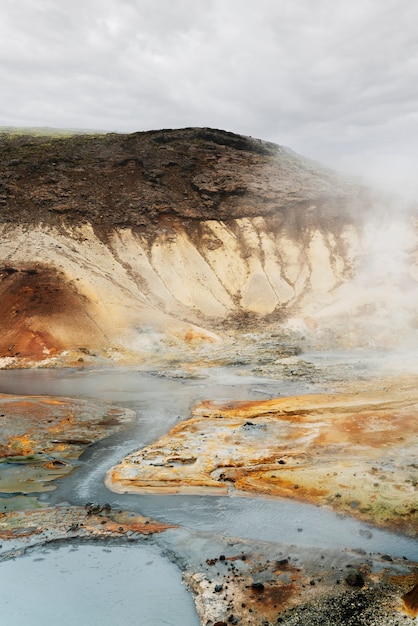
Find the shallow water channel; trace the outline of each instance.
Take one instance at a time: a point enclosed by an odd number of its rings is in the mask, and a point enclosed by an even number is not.
[[[315,391],[311,383],[263,379],[250,376],[233,368],[211,368],[197,378],[166,377],[158,372],[146,372],[129,369],[107,370],[42,370],[0,371],[0,393],[33,394],[90,398],[133,409],[138,416],[134,426],[92,446],[81,457],[81,465],[72,474],[58,481],[56,491],[41,494],[40,499],[51,505],[65,502],[83,506],[86,502],[109,503],[114,508],[136,511],[159,520],[179,524],[188,528],[241,538],[329,548],[345,547],[383,553],[418,560],[418,542],[391,532],[382,531],[322,508],[285,500],[248,497],[124,495],[114,494],[104,487],[103,481],[106,471],[130,452],[151,442],[166,432],[180,420],[187,419],[194,404],[205,399],[222,401],[271,398]],[[143,605],[144,617],[137,622],[143,624],[198,624],[192,605],[187,609],[180,577],[172,578],[173,565],[154,551],[152,558],[147,553],[148,548],[139,546],[127,547],[113,546],[110,553],[103,552],[103,547],[79,546],[76,560],[68,546],[49,553],[31,554],[26,563],[35,565],[27,568],[28,580],[26,584],[30,587],[45,564],[50,563],[52,569],[62,562],[59,579],[65,581],[64,572],[81,571],[90,562],[97,562],[97,586],[101,594],[107,594],[104,571],[117,570],[118,559],[126,565],[126,575],[136,582],[142,605],[148,602],[144,585],[152,576],[145,563],[153,561],[159,572],[160,587],[165,588],[165,581],[172,580],[176,607],[170,610],[167,616],[155,616],[155,607],[165,599],[164,590],[160,602],[154,594],[149,595],[149,610]],[[65,584],[66,592],[74,595],[72,621],[59,623],[117,623],[104,620],[111,614],[105,604],[97,604],[95,620],[83,621],[82,606],[76,599],[77,587],[70,573]],[[10,565],[6,575],[5,563],[0,564],[0,584],[20,579],[23,560],[18,559]],[[109,578],[109,585],[125,588],[124,578]],[[13,614],[13,624],[28,623],[23,618]],[[48,619],[39,618],[31,623],[53,623]],[[95,571],[90,570],[89,580],[94,581]],[[133,591],[131,611],[137,599]],[[123,618],[118,618],[117,624],[124,624]]]

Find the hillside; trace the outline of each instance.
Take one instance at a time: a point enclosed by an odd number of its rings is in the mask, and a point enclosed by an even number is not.
[[[71,363],[94,353],[107,358],[141,360],[175,343],[179,345],[222,344],[240,333],[276,331],[314,334],[325,343],[331,339],[361,343],[365,337],[337,326],[346,303],[364,308],[376,301],[375,294],[370,298],[369,286],[358,285],[356,303],[346,287],[355,284],[362,253],[364,227],[373,214],[376,199],[367,189],[281,146],[222,131],[192,128],[119,135],[28,136],[9,133],[0,134],[1,177],[0,182],[0,354],[4,366],[59,357]],[[408,276],[415,291],[416,245],[408,260]],[[379,297],[387,300],[386,285],[380,285]]]

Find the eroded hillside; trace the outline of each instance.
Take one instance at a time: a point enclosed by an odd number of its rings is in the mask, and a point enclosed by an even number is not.
[[[358,284],[350,291],[359,274],[359,261],[364,255],[363,228],[376,203],[366,189],[281,146],[212,129],[183,129],[121,135],[50,137],[0,136],[1,179],[0,184],[0,247],[1,331],[0,354],[8,363],[17,358],[48,358],[67,350],[73,358],[95,350],[104,355],[136,354],[152,350],[166,338],[191,343],[205,339],[216,343],[225,332],[289,327],[301,332],[317,333],[351,343],[365,341],[359,329],[338,329],[338,322],[348,311],[367,315],[367,307],[380,298],[387,302],[386,283],[370,296],[370,285]],[[412,326],[415,297],[414,256],[407,261],[410,287],[408,327]]]

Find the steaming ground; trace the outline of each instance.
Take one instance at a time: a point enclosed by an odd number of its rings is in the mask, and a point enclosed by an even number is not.
[[[126,231],[116,232],[105,246],[88,227],[64,233],[51,230],[28,233],[20,227],[3,230],[0,251],[7,260],[1,279],[4,306],[1,362],[5,367],[42,360],[46,363],[76,363],[78,359],[91,360],[91,355],[118,362],[164,361],[166,352],[216,353],[219,342],[227,349],[234,340],[237,354],[246,348],[246,341],[250,333],[288,338],[301,349],[381,349],[408,348],[418,345],[418,256],[415,223],[406,215],[404,220],[376,220],[367,223],[363,230],[345,232],[349,252],[344,259],[336,249],[332,239],[317,231],[309,233],[310,243],[307,248],[282,235],[273,237],[265,221],[236,220],[234,237],[229,227],[206,223],[207,227],[218,242],[216,250],[209,250],[204,242],[193,243],[186,232],[178,233],[169,240],[164,236],[156,239],[149,257],[141,237]],[[255,243],[250,248],[237,246],[237,235]],[[63,309],[63,299],[70,304]],[[45,261],[58,268],[56,272]],[[273,318],[280,309],[279,319]]]
[[[210,129],[186,129],[129,135],[66,139],[1,137],[0,156],[5,181],[0,191],[0,367],[28,369],[0,371],[0,392],[90,397],[135,410],[137,420],[133,428],[87,448],[74,472],[57,483],[58,489],[24,500],[55,507],[46,512],[33,510],[8,518],[9,523],[32,527],[31,515],[46,532],[83,535],[86,529],[73,522],[88,501],[139,511],[184,526],[160,539],[183,569],[195,594],[202,623],[232,623],[252,604],[248,624],[266,624],[267,614],[255,614],[259,597],[247,597],[254,581],[269,586],[271,576],[279,575],[278,595],[286,582],[298,589],[298,603],[312,598],[306,590],[330,593],[321,583],[330,572],[337,604],[309,605],[317,617],[306,619],[305,605],[285,623],[353,623],[397,623],[408,618],[397,610],[401,605],[399,588],[382,607],[382,588],[371,589],[377,580],[375,551],[383,552],[379,573],[392,567],[390,559],[402,558],[393,566],[396,576],[413,570],[403,557],[417,559],[416,540],[372,527],[349,516],[342,519],[326,507],[262,498],[145,496],[111,493],[102,482],[107,471],[133,450],[143,448],[189,417],[192,406],[202,400],[256,400],[349,389],[353,398],[366,380],[374,388],[384,384],[378,377],[418,372],[418,219],[400,203],[387,201],[283,147]],[[243,601],[232,609],[235,586],[228,597],[227,574],[222,574],[223,595],[216,591],[219,576],[226,553],[236,560],[235,550],[259,550],[254,541],[270,541],[253,561],[252,579],[243,579]],[[298,584],[289,578],[287,557],[294,554],[315,564],[314,572]],[[366,590],[347,589],[343,583],[346,564],[369,576]],[[279,544],[279,571],[269,572],[273,543]],[[68,502],[77,506],[62,525],[45,522],[66,513]],[[324,572],[325,546],[344,546],[337,558],[332,549]],[[342,555],[345,563],[338,574],[333,568]],[[409,477],[399,490],[414,488]],[[357,603],[353,609],[344,604],[347,596]],[[245,573],[251,558],[240,563]],[[415,610],[412,596],[408,616]]]
[[[219,130],[190,128],[121,135],[50,137],[23,137],[5,134],[0,137],[0,161],[5,173],[0,230],[0,357],[2,366],[69,365],[106,360],[123,364],[159,363],[166,367],[166,353],[209,352],[212,344],[228,347],[235,341],[237,361],[246,334],[271,335],[294,344],[303,336],[299,349],[382,349],[415,343],[418,324],[418,246],[416,209],[399,200],[372,191],[284,147]]]
[[[251,376],[242,368],[221,368],[202,371],[201,378],[160,375],[128,369],[75,372],[47,370],[6,371],[0,372],[0,391],[10,393],[44,394],[86,397],[125,407],[135,411],[138,416],[135,426],[91,447],[83,454],[81,466],[65,479],[60,480],[55,491],[41,495],[42,502],[56,505],[65,502],[81,506],[88,502],[110,502],[113,508],[133,510],[165,522],[177,524],[195,529],[226,534],[233,528],[234,535],[256,540],[280,541],[310,546],[349,547],[418,559],[415,540],[377,529],[348,517],[344,519],[327,509],[317,508],[298,502],[246,497],[231,498],[208,496],[146,496],[114,494],[104,487],[104,478],[110,468],[135,449],[140,449],[158,439],[182,420],[189,417],[192,406],[205,399],[226,403],[236,400],[259,400],[320,391],[325,382],[330,386],[340,383],[343,375],[350,377],[354,370],[360,385],[361,379],[377,377],[377,366],[381,361],[381,354],[369,352],[366,359],[352,353],[318,353],[307,356],[319,371],[329,373],[318,377],[322,382],[322,386],[297,377],[297,364],[293,364],[295,375],[277,380]]]

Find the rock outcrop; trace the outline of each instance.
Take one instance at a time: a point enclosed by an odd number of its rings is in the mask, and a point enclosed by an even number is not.
[[[225,330],[265,327],[293,320],[293,327],[307,333],[332,328],[332,337],[360,343],[366,339],[357,335],[358,328],[334,332],[334,322],[354,307],[364,315],[376,296],[369,294],[369,284],[350,289],[364,251],[361,245],[365,218],[373,208],[373,197],[366,189],[281,146],[213,129],[182,129],[120,135],[57,137],[0,136],[1,179],[0,184],[0,355],[3,365],[15,363],[17,359],[53,359],[66,351],[68,359],[84,358],[78,350],[119,358],[146,353],[166,338],[216,341]],[[386,285],[382,286],[377,297],[387,301]],[[416,269],[413,258],[408,266]]]
[[[415,377],[380,381],[376,379],[366,385],[356,382],[356,392],[294,396],[269,400],[225,404],[206,402],[194,408],[192,418],[177,425],[160,439],[140,450],[134,451],[108,472],[106,483],[109,488],[120,493],[204,493],[224,495],[246,491],[294,499],[332,507],[340,513],[352,515],[376,525],[386,526],[415,536],[418,531],[418,501],[416,493],[417,474],[416,413],[418,402]]]
[[[114,491],[194,492],[200,490],[226,494],[235,490],[303,500],[416,536],[417,524],[416,379],[374,380],[360,385],[358,362],[338,373],[339,363],[327,370],[299,357],[301,346],[384,346],[410,340],[417,328],[418,266],[417,221],[413,213],[393,213],[388,205],[376,215],[377,198],[365,188],[281,146],[212,129],[182,129],[123,135],[25,136],[0,133],[0,367],[81,365],[103,358],[137,364],[142,360],[158,376],[197,376],[190,364],[240,365],[234,372],[302,381],[308,384],[355,380],[356,389],[235,404],[203,402],[194,409],[192,418],[180,423],[161,439],[131,454],[108,472],[107,483]],[[68,398],[1,395],[3,433],[1,441],[3,512],[0,518],[1,560],[14,558],[30,547],[57,541],[98,539],[137,542],[146,534],[182,568],[202,624],[268,623],[305,624],[410,624],[417,616],[417,566],[406,559],[356,550],[329,550],[240,539],[166,524],[100,503],[87,503],[84,509],[63,504],[49,509],[36,496],[72,470],[87,446],[131,424],[134,412],[102,403]]]

